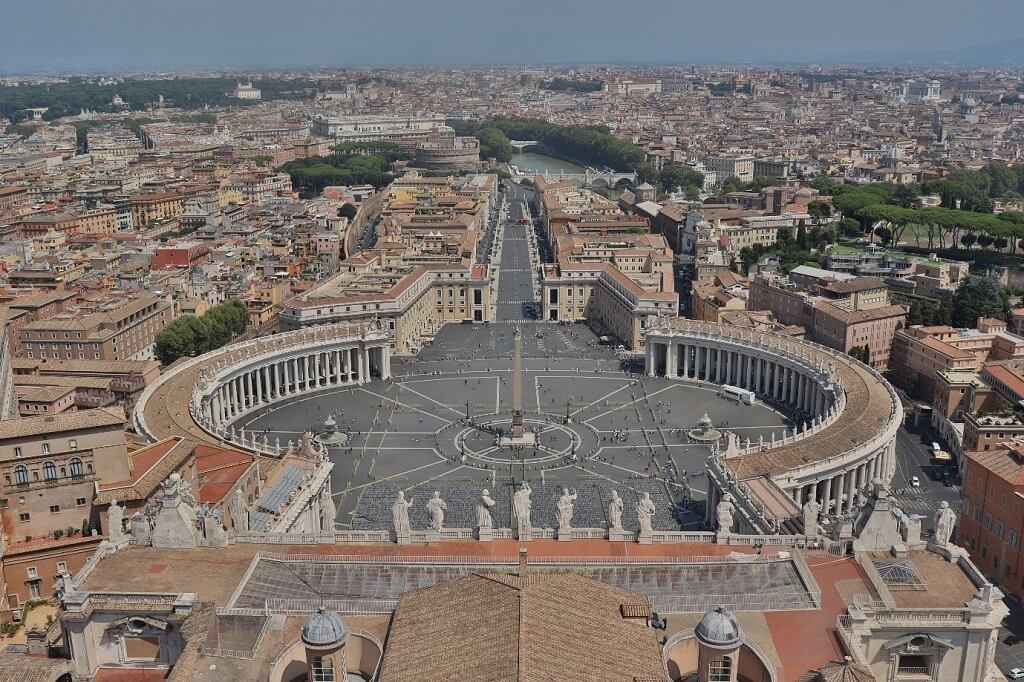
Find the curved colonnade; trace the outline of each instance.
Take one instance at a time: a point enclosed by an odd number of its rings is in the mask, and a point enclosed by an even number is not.
[[[856,504],[857,492],[867,489],[876,478],[887,484],[895,471],[895,438],[903,417],[902,405],[892,386],[872,368],[824,346],[786,336],[679,318],[661,318],[647,329],[646,369],[648,374],[736,387],[754,392],[758,398],[789,413],[797,427],[767,441],[750,442],[731,437],[728,447],[709,458],[709,477],[716,484],[710,489],[706,521],[711,522],[723,492],[732,493],[746,532],[775,533],[785,519],[795,517],[804,504],[813,498],[821,504],[823,513],[845,514]]]
[[[136,406],[133,417],[136,430],[154,440],[180,435],[221,446],[228,444],[268,456],[281,456],[287,450],[281,444],[234,427],[233,423],[250,412],[279,400],[334,387],[367,383],[372,377],[390,378],[390,338],[378,325],[354,324],[333,324],[284,333],[229,345],[173,367],[144,391]]]

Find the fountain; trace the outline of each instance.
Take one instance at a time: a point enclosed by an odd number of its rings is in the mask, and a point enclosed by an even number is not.
[[[338,430],[336,421],[332,415],[328,415],[322,425],[322,431],[314,437],[317,442],[327,447],[337,447],[345,445],[349,439],[349,435]]]
[[[703,443],[709,443],[717,441],[722,437],[722,432],[713,428],[713,422],[706,412],[698,421],[697,428],[691,429],[687,432],[689,437],[695,441]]]

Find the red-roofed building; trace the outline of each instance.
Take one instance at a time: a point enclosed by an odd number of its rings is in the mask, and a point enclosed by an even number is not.
[[[968,452],[963,491],[963,508],[961,514],[957,544],[967,548],[977,566],[996,581],[1002,589],[1024,598],[1024,566],[1022,562],[1021,539],[1024,534],[1024,439],[1016,439],[995,449]]]

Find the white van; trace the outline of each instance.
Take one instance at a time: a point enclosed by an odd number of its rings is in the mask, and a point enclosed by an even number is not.
[[[937,453],[941,451],[941,447],[940,446],[937,442],[933,442],[932,445],[932,450],[933,456],[937,454]]]

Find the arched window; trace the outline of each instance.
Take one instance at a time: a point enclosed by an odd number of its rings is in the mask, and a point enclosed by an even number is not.
[[[51,461],[45,461],[43,468],[44,476],[44,480],[49,481],[56,480],[57,477],[55,464]]]
[[[710,661],[708,673],[708,682],[730,682],[731,678],[731,667],[732,663],[731,658],[727,658],[718,659]]]
[[[28,468],[22,465],[20,465],[14,468],[16,486],[17,485],[28,485]]]
[[[312,682],[335,682],[333,659],[329,657],[314,657],[312,660],[312,671],[313,675]]]
[[[70,466],[71,476],[74,478],[81,478],[83,475],[83,468],[82,461],[78,458],[72,458],[70,461]]]

